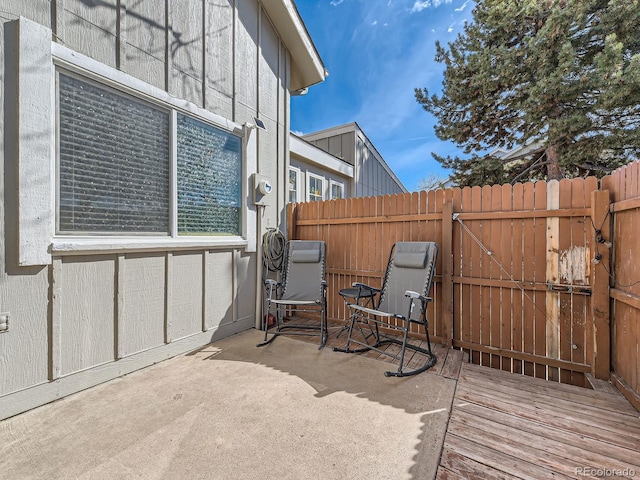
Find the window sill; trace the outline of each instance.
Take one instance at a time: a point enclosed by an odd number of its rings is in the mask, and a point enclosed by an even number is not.
[[[122,253],[133,252],[153,252],[200,249],[204,250],[211,249],[244,248],[248,247],[248,241],[241,237],[232,236],[216,237],[182,237],[178,238],[164,237],[116,237],[110,238],[102,236],[97,238],[85,237],[55,237],[51,244],[51,254],[59,256],[65,255]]]

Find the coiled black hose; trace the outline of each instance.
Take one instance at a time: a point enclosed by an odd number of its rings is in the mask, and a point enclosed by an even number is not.
[[[274,228],[269,228],[263,236],[263,240],[262,244],[263,248],[263,264],[266,269],[271,272],[281,272],[282,270],[286,245],[286,240],[283,234],[278,230]]]

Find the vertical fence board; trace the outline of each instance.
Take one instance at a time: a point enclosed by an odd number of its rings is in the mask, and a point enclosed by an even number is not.
[[[473,319],[471,306],[473,299],[471,294],[472,286],[461,282],[460,287],[460,305],[460,322],[461,330],[458,336],[461,340],[469,343],[473,341],[472,336],[472,327]],[[468,278],[472,276],[471,266],[473,259],[472,253],[473,243],[466,232],[464,232],[459,222],[456,222],[456,227],[459,232],[460,252],[460,266],[457,273],[461,278]],[[471,205],[472,191],[471,187],[465,187],[461,193],[461,206],[458,212],[468,212],[472,209]],[[469,352],[471,358],[473,358],[473,353]]]
[[[495,219],[489,221],[490,229],[490,239],[489,243],[485,243],[485,247],[491,252],[486,258],[488,265],[490,279],[501,279],[501,273],[500,264],[502,261],[502,252],[500,251],[502,231],[502,226],[506,220]],[[495,287],[490,287],[488,291],[489,295],[489,333],[490,337],[489,346],[501,348],[501,323],[502,319],[501,296],[501,288]],[[498,212],[502,210],[502,193],[500,185],[494,185],[491,189],[491,195],[490,212]],[[491,355],[491,367],[500,369],[501,365],[501,359],[500,355]]]
[[[572,294],[572,308],[573,314],[571,328],[571,353],[570,360],[579,363],[587,363],[591,362],[586,357],[586,337],[587,299],[586,295]],[[571,219],[572,244],[577,248],[581,247],[580,254],[583,264],[580,272],[581,278],[573,280],[577,284],[588,285],[590,272],[590,256],[588,252],[588,234],[591,230],[590,219],[586,217],[575,217]],[[576,182],[572,189],[572,207],[590,206],[591,191],[597,189],[597,181],[594,185],[587,180],[580,182]],[[571,371],[569,383],[576,385],[585,386],[584,375]]]
[[[501,336],[500,345],[502,349],[511,349],[513,343],[512,339],[513,327],[513,296],[516,292],[513,284],[511,287],[500,288],[501,322],[500,321]],[[502,224],[501,243],[499,251],[502,268],[499,273],[502,280],[511,280],[513,277],[513,247],[515,241],[513,227],[514,220],[510,219],[503,219]],[[502,196],[501,207],[503,211],[513,211],[513,198],[514,194],[512,185],[502,185],[501,192]],[[508,357],[502,357],[501,368],[506,371],[513,371],[513,366],[512,359]]]
[[[511,302],[511,340],[510,349],[516,351],[524,351],[523,334],[523,321],[524,317],[523,306],[523,298],[524,292],[521,287],[512,289]],[[511,270],[513,279],[521,286],[523,282],[523,219],[514,219],[512,225],[512,243],[511,247],[512,251],[512,257]],[[512,207],[514,211],[524,210],[524,186],[520,183],[513,185],[512,196]],[[516,373],[523,373],[523,362],[517,358],[512,361],[512,371]]]
[[[627,263],[627,268],[630,269],[628,287],[623,288],[640,299],[640,262],[636,259],[640,259],[640,242],[636,239],[631,250],[631,258],[636,260]],[[635,354],[635,365],[633,369],[635,373],[635,383],[632,379],[628,382],[634,389],[636,393],[640,393],[640,310],[634,307],[631,318],[631,321],[635,328],[634,340],[636,345]],[[631,180],[629,194],[629,198],[640,198],[640,162],[635,161],[628,166],[629,171],[628,175],[631,176]],[[640,208],[636,208],[631,211],[629,226],[630,231],[635,232],[640,231]],[[630,361],[633,365],[633,355]]]
[[[608,290],[609,280],[608,272],[610,271],[608,254],[603,256],[593,270],[592,279],[593,292],[591,300],[591,308],[594,336],[594,360],[592,364],[592,373],[596,378],[609,379],[610,363],[610,325],[609,294]],[[605,241],[611,241],[610,230],[604,227],[609,210],[609,191],[593,191],[591,200],[593,225],[601,226],[601,235]],[[598,243],[594,241],[596,248]]]
[[[365,224],[355,223],[355,229],[356,233],[354,237],[352,237],[351,241],[355,241],[356,248],[353,248],[348,268],[351,271],[362,271],[364,267],[362,260],[369,247],[369,240],[365,235]],[[361,198],[353,199],[352,208],[353,206],[353,217],[356,218],[364,216],[367,197]],[[361,277],[355,280],[363,283],[367,283],[364,278]],[[367,230],[367,235],[370,233]]]
[[[471,339],[472,343],[481,344],[481,304],[482,300],[481,295],[482,286],[472,285],[470,298],[471,306]],[[471,277],[479,277],[482,275],[481,268],[481,261],[483,253],[478,244],[466,235],[466,241],[472,244],[471,259]],[[471,212],[482,212],[482,191],[481,187],[472,187]],[[470,223],[469,227],[471,232],[475,232],[475,236],[481,238],[482,221],[478,220]],[[474,351],[472,359],[473,363],[480,364],[482,356],[479,351]]]
[[[547,291],[546,296],[546,355],[550,358],[559,358],[560,316],[560,293],[553,291]],[[561,219],[557,217],[547,217],[546,248],[546,283],[553,284],[559,283],[559,261],[560,239],[560,223]],[[547,184],[547,209],[551,210],[555,210],[559,209],[560,190],[560,182],[553,180]],[[557,381],[559,373],[557,368],[548,367],[547,371],[548,379]]]
[[[590,313],[590,303],[591,299],[585,299],[584,314],[584,334],[583,353],[584,363],[592,364],[593,360],[593,351],[592,347],[593,331],[593,322],[589,321]],[[593,224],[589,215],[584,218],[584,240],[586,260],[586,268],[587,278],[590,286],[593,287],[591,280],[591,276],[594,266],[592,263],[592,245],[595,240]],[[591,209],[591,196],[592,192],[598,190],[598,180],[593,177],[589,177],[585,183],[585,204]]]
[[[534,296],[534,339],[535,349],[534,353],[541,356],[546,356],[546,335],[547,317],[548,313],[546,307],[546,293],[535,291]],[[546,269],[547,265],[545,261],[547,257],[546,226],[547,222],[543,219],[534,221],[535,242],[534,267],[534,282],[546,283]],[[542,182],[536,182],[534,185],[534,210],[547,210],[547,185]],[[535,376],[539,378],[546,378],[547,368],[545,364],[535,364]]]
[[[571,349],[572,341],[571,337],[572,327],[571,323],[572,319],[572,294],[561,292],[558,296],[559,301],[558,305],[559,309],[558,322],[558,358],[565,360],[571,360]],[[558,218],[559,227],[558,232],[559,236],[558,241],[558,277],[557,282],[564,284],[572,284],[571,271],[576,265],[571,261],[563,262],[563,258],[569,258],[572,253],[572,238],[571,219],[567,217]],[[582,178],[574,181],[564,179],[560,181],[559,188],[559,195],[558,204],[560,209],[570,208],[572,203],[572,186],[582,182]],[[571,372],[565,369],[560,369],[559,373],[561,383],[570,383]]]
[[[453,245],[452,232],[453,192],[449,189],[443,199],[442,211],[441,234],[442,235],[440,243],[441,247],[441,261],[442,281],[441,285],[442,299],[442,309],[441,311],[443,344],[447,347],[452,346],[453,332],[453,289],[452,278],[453,264],[452,251]]]
[[[461,285],[452,279],[452,328],[452,340],[462,340],[461,333],[462,329],[461,318],[461,312],[463,307]],[[451,227],[452,233],[451,244],[452,258],[451,262],[452,276],[461,276],[460,272],[461,256],[461,244],[460,240],[461,234],[460,228],[458,223],[452,219],[452,223]],[[460,188],[454,188],[452,194],[452,212],[460,212],[462,205],[462,192]],[[445,230],[443,225],[443,235]]]
[[[482,285],[480,293],[481,304],[480,309],[480,342],[484,345],[491,345],[491,326],[490,322],[491,318],[491,287]],[[482,245],[490,245],[491,241],[491,228],[492,224],[489,216],[485,214],[485,218],[481,223],[481,235],[477,236],[480,240]],[[491,270],[491,260],[488,254],[481,248],[480,260],[481,258],[480,272],[483,279],[490,278]],[[491,212],[492,190],[490,186],[484,186],[482,189],[482,213]],[[491,366],[491,354],[483,352],[480,365]]]
[[[536,219],[523,219],[523,233],[524,277],[535,282],[536,244],[535,225]],[[523,306],[523,340],[524,352],[532,354],[536,353],[535,350],[535,325],[536,315],[535,296],[536,292],[530,291],[528,295],[525,295],[525,302]],[[524,192],[523,205],[525,210],[533,210],[535,206],[535,187],[533,183],[529,182],[524,185]],[[535,365],[531,362],[525,362],[524,366],[524,370],[527,375],[533,376],[535,372]]]
[[[444,301],[445,297],[442,293],[443,284],[440,276],[435,278],[434,285],[434,301],[428,305],[432,316],[437,315],[440,321],[432,327],[438,327],[433,329],[434,334],[443,338],[445,343],[449,343],[450,325],[445,325],[445,321],[449,320],[445,312]],[[438,214],[438,219],[431,221],[433,228],[432,235],[426,240],[438,242],[442,241],[442,227],[443,226],[442,215],[445,198],[443,189],[439,189],[434,192],[433,203],[430,213]],[[437,258],[436,269],[437,272],[443,273],[443,261],[442,250]],[[449,243],[450,241],[450,231],[449,233]],[[444,246],[440,244],[441,249]]]

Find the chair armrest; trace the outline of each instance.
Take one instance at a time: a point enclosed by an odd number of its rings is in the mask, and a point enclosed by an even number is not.
[[[273,299],[273,295],[274,289],[276,292],[276,298],[277,296],[277,291],[278,287],[280,284],[274,280],[272,279],[266,279],[264,282],[265,286],[268,286],[268,296],[267,300],[270,301]]]
[[[381,290],[377,288],[370,286],[369,285],[357,282],[352,283],[352,287],[357,288],[366,289],[376,293],[379,293]]]
[[[422,300],[423,301],[433,301],[433,298],[422,295],[414,291],[407,290],[406,292],[405,290],[405,296],[409,298],[418,299]]]

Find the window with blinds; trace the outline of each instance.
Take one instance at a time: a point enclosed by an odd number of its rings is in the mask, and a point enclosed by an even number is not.
[[[58,79],[59,106],[58,233],[65,233],[169,233],[169,187],[170,183],[169,142],[169,113],[125,95],[60,72]]]
[[[175,116],[176,124],[172,125],[170,108],[164,109],[86,79],[59,71],[58,78],[59,151],[57,201],[58,205],[57,230],[58,234],[122,234],[199,235],[241,235],[242,177],[242,138],[180,112]],[[175,195],[171,197],[172,165],[177,174]],[[177,155],[171,152],[171,129],[175,129]],[[173,222],[177,222],[177,232],[172,229]]]
[[[177,118],[177,199],[178,233],[182,235],[240,235],[241,185],[242,145],[239,137],[187,116],[178,113]]]

